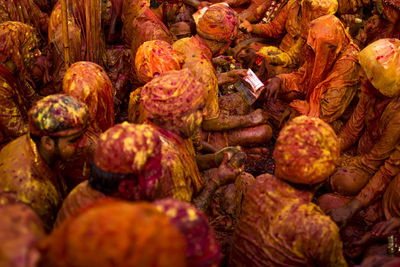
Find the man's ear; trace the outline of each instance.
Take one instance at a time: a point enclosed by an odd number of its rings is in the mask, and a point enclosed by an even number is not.
[[[47,151],[54,151],[55,149],[55,143],[53,139],[48,136],[42,136],[40,140],[40,143],[43,148]]]

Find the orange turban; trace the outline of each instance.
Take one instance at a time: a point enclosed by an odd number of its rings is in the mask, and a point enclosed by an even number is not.
[[[358,56],[360,64],[366,74],[368,79],[377,90],[382,94],[389,97],[394,97],[400,95],[400,40],[396,39],[381,39],[370,44],[361,51]]]
[[[102,67],[94,63],[81,61],[73,64],[67,71],[63,80],[63,89],[64,93],[71,95],[83,102],[88,106],[91,123],[101,130],[101,132],[106,130],[114,124],[114,104],[113,100],[114,96],[114,90],[111,81]]]
[[[36,30],[32,27],[23,23],[14,21],[8,21],[0,24],[0,63],[3,63],[10,59],[14,62],[20,72],[25,72],[27,66],[25,65],[24,61],[26,56],[28,55],[23,55],[31,50],[35,53],[39,51],[38,46],[39,42],[36,34]],[[27,56],[33,57],[38,55],[31,54]],[[35,47],[37,51],[34,51]]]
[[[74,97],[62,94],[54,94],[46,97],[40,100],[30,109],[28,114],[29,122],[29,130],[31,134],[38,136],[68,136],[76,134],[83,131],[87,125],[89,117],[86,105],[82,103]]]
[[[185,68],[179,71],[169,71],[155,78],[144,86],[141,92],[141,99],[144,107],[149,113],[150,116],[174,118],[196,110],[204,105],[206,94],[205,86],[198,81],[192,74],[190,70]]]
[[[171,223],[167,216],[148,203],[134,203],[112,200],[108,202],[104,200],[94,204],[75,217],[68,219],[39,245],[42,255],[40,267],[65,267],[85,267],[89,266],[106,267],[122,266],[127,267],[142,266],[165,267],[180,267],[185,266],[185,241],[181,233]]]
[[[339,148],[338,139],[332,128],[326,123],[320,119],[304,116],[300,116],[292,120],[282,129],[276,142],[273,155],[275,159],[276,163],[275,175],[290,182],[298,184],[314,184],[323,181],[331,175],[339,159]]]
[[[135,59],[135,67],[136,73],[140,81],[144,83],[151,81],[155,74],[161,74],[167,71],[174,70],[180,70],[182,65],[184,61],[184,56],[180,53],[172,48],[170,44],[162,40],[154,40],[145,42],[138,48]]]
[[[99,169],[109,172],[123,174],[138,173],[150,158],[154,157],[161,152],[161,144],[157,130],[149,125],[140,125],[124,122],[124,123],[116,125],[109,129],[100,136],[94,156],[94,162]]]
[[[187,248],[186,247],[187,266],[195,267],[208,266],[219,266],[221,256],[220,249],[215,237],[215,233],[208,223],[208,221],[204,214],[189,203],[184,202],[174,199],[163,199],[153,202],[157,209],[165,213],[170,219],[172,224],[178,228],[185,236]]]
[[[202,38],[224,42],[229,42],[234,40],[236,36],[238,27],[238,21],[239,21],[237,13],[226,4],[222,3],[219,3],[203,9],[199,11],[199,15],[194,16],[196,23],[197,32]]]

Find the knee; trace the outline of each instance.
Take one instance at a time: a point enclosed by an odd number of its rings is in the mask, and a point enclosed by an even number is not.
[[[353,196],[359,193],[359,192],[367,183],[369,181],[370,175],[358,168],[352,167],[342,167],[333,174],[330,179],[330,184],[333,191],[342,195]]]

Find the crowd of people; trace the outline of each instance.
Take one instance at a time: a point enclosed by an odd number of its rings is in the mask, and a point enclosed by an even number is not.
[[[280,266],[400,266],[400,39],[400,0],[163,0],[0,0],[0,267],[97,267],[127,266],[155,267]],[[247,80],[250,69],[264,85],[256,88]],[[250,102],[247,93],[253,93],[254,99]]]

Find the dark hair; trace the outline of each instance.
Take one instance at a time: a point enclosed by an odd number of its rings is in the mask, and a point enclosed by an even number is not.
[[[137,180],[137,175],[132,173],[128,174],[121,174],[109,172],[105,171],[101,169],[92,161],[91,166],[91,173],[88,180],[90,186],[95,189],[103,193],[104,194],[108,195],[114,192],[118,189],[119,183],[124,180]]]

